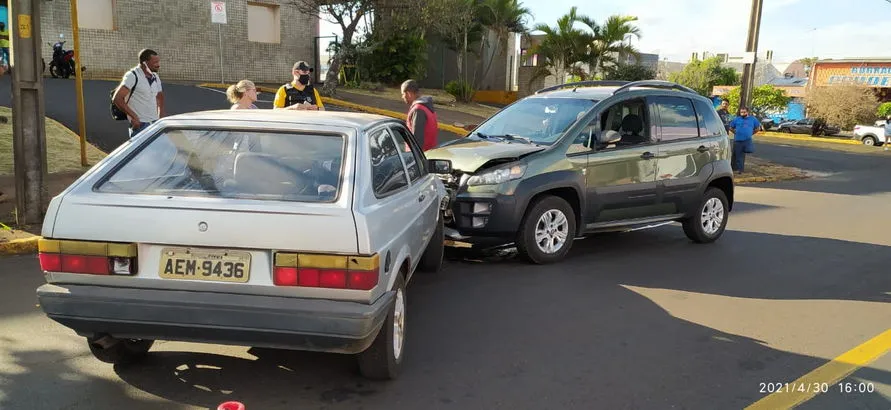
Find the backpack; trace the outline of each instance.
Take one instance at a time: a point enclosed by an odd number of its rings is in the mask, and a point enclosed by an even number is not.
[[[110,108],[111,114],[113,119],[118,120],[127,120],[127,114],[119,108],[114,104],[114,96],[117,91],[121,85],[112,89],[110,93]],[[133,91],[138,83],[139,81],[139,77],[134,68],[133,73],[134,71],[135,83],[131,89],[126,102],[129,104],[129,102],[132,97]]]

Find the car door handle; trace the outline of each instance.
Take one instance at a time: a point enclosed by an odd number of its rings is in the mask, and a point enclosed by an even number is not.
[[[426,198],[426,195],[425,194],[421,194],[418,199],[419,202],[423,202]]]
[[[646,153],[641,154],[641,158],[644,159],[651,159],[655,158],[655,155],[653,153],[649,152],[644,152]]]
[[[697,149],[698,152],[703,153],[704,153],[710,150],[711,149],[705,146],[699,146]]]

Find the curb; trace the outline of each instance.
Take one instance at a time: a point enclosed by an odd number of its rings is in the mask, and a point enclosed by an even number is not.
[[[403,113],[377,108],[354,103],[334,98],[326,97],[322,97],[323,103],[352,109],[369,113],[381,115],[399,119],[405,120],[407,115]],[[460,137],[466,136],[468,132],[466,129],[448,124],[439,124],[438,129],[456,134]],[[199,87],[225,89],[230,85],[218,83],[203,83],[196,85]],[[279,90],[261,86],[257,88],[262,92],[275,93]]]
[[[38,236],[28,238],[12,240],[12,241],[0,243],[0,255],[16,255],[37,253],[38,247],[38,241],[42,238]]]
[[[757,141],[758,135],[770,138],[817,142],[854,145],[862,145],[862,142],[850,139],[824,138],[803,136],[796,136],[793,134],[786,134],[770,132],[763,132],[755,135]]]

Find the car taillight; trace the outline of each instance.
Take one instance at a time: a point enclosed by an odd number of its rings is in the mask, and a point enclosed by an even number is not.
[[[42,271],[51,272],[104,275],[134,275],[137,271],[137,249],[135,244],[129,244],[64,240],[40,239],[38,243],[39,252],[38,256]]]
[[[379,256],[350,256],[277,253],[275,257],[275,266],[273,274],[273,282],[278,286],[314,287],[359,290],[371,290],[378,284],[379,276]]]

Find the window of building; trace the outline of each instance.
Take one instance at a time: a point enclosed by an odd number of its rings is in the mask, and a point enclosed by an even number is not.
[[[78,22],[79,28],[88,29],[115,30],[114,19],[114,12],[115,0],[77,0]]]
[[[280,43],[280,10],[278,5],[274,5],[254,3],[248,3],[248,40],[253,42],[272,43]]]

